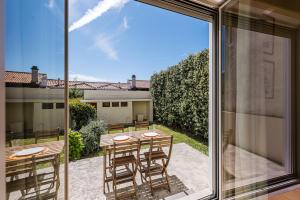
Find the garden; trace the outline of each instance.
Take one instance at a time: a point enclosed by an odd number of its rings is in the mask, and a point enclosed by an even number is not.
[[[153,101],[154,117],[154,122],[149,129],[157,129],[162,131],[169,135],[173,135],[174,143],[185,143],[208,156],[208,153],[208,69],[208,49],[197,54],[189,56],[176,65],[170,67],[166,70],[154,74],[151,78],[151,86],[150,90]],[[97,120],[97,113],[96,108],[89,104],[80,101],[83,95],[82,91],[75,89],[70,89],[70,119],[71,117],[69,136],[69,142],[70,160],[75,160],[102,155],[99,145],[101,134],[108,134],[107,129],[107,124],[101,120]],[[124,132],[129,132],[135,129],[131,126],[127,126]]]

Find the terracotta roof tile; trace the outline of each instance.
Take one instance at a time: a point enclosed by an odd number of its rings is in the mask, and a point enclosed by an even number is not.
[[[130,89],[130,86],[132,81],[130,80],[129,79],[128,83],[123,83],[101,82],[97,82],[75,81],[69,81],[69,88],[85,89],[94,90],[126,90]],[[8,85],[13,86],[17,86],[21,85],[24,86],[33,87],[40,86],[37,84],[33,84],[31,81],[31,72],[24,72],[6,71],[5,74],[5,82],[10,84]],[[47,82],[47,87],[52,88],[64,88],[64,80],[48,79]],[[150,87],[150,81],[146,80],[136,80],[136,88],[139,89],[149,89]],[[42,78],[45,74],[39,73],[39,82],[40,82]]]
[[[5,74],[5,78],[4,78],[6,83],[31,83],[31,78],[32,80],[31,73],[32,72],[20,72],[10,71],[6,71]],[[39,73],[39,81],[41,81],[41,78],[45,75],[47,74],[43,74]]]

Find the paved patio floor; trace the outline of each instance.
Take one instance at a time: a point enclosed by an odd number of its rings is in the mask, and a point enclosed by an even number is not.
[[[171,194],[166,190],[160,190],[156,191],[154,197],[152,197],[146,184],[142,185],[138,174],[137,181],[139,190],[138,197],[140,199],[160,199],[188,190],[201,191],[209,188],[209,176],[209,160],[207,156],[187,145],[183,143],[175,144],[173,148],[170,163],[168,167],[168,171],[170,176],[171,188]],[[69,168],[70,188],[69,186],[70,195],[70,199],[79,200],[92,200],[113,199],[113,195],[111,194],[104,195],[103,192],[103,157],[94,157],[96,158],[85,159],[70,163]],[[63,175],[63,170],[60,171]]]

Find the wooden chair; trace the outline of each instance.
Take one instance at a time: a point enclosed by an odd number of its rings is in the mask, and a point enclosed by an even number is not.
[[[9,199],[10,193],[20,191],[23,199],[33,199],[37,200],[46,199],[58,199],[58,190],[60,185],[59,170],[59,164],[60,162],[59,155],[47,155],[49,156],[37,157],[33,156],[30,158],[19,160],[14,161],[10,161],[6,166],[6,187],[7,199]],[[49,168],[38,170],[38,166],[44,164],[52,164],[53,169]]]
[[[139,165],[139,169],[141,177],[142,183],[144,183],[144,181],[148,183],[151,190],[152,196],[153,194],[153,189],[162,187],[163,186],[167,186],[168,190],[171,191],[169,181],[167,170],[167,166],[168,166],[171,155],[173,143],[173,136],[166,136],[168,137],[156,138],[152,138],[150,142],[150,146],[148,151],[140,155]],[[155,182],[154,177],[157,176],[161,176],[161,181]],[[168,153],[167,154],[163,151],[167,148],[168,149]]]
[[[34,132],[35,138],[35,144],[39,143],[38,142],[38,139],[53,137],[56,137],[57,141],[59,141],[59,138],[60,128],[57,128],[57,129],[45,131],[44,130],[42,131],[36,131]]]
[[[109,189],[109,182],[112,182],[113,189],[115,197],[115,199],[126,198],[134,196],[136,197],[137,193],[137,186],[135,178],[138,166],[137,167],[137,162],[139,158],[140,150],[140,144],[139,139],[138,141],[134,141],[122,142],[114,143],[111,149],[111,158],[108,163],[107,171],[109,172],[105,174],[110,174],[105,177],[105,181]],[[128,190],[124,191],[120,190],[118,192],[118,185],[124,184],[127,183],[132,183],[132,190]]]
[[[117,130],[122,130],[123,133],[125,129],[125,128],[124,124],[109,124],[108,127],[108,133],[110,133],[110,131]]]
[[[137,130],[139,128],[147,128],[149,131],[149,125],[150,127],[149,121],[135,121],[135,130]]]

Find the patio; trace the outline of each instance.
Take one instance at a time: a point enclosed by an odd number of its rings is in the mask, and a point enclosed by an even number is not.
[[[208,187],[209,189],[209,161],[208,157],[184,143],[174,144],[168,171],[170,176],[171,194],[166,190],[157,190],[152,197],[147,185],[141,185],[140,177],[137,173],[137,181],[139,190],[138,195],[138,199],[160,199],[169,197],[182,192],[191,193],[194,191],[205,191],[209,192]],[[103,194],[103,183],[101,182],[103,178],[103,156],[100,157],[85,159],[70,163],[69,167],[70,185],[70,199],[109,199],[114,199],[113,193]],[[61,167],[61,173],[63,176],[63,167]],[[60,190],[60,197],[62,197],[62,190]]]
[[[139,174],[137,174],[138,192],[138,199],[176,199],[183,198],[188,195],[203,197],[210,194],[209,183],[211,177],[209,177],[209,157],[196,150],[184,143],[177,144],[174,144],[172,155],[168,169],[171,185],[171,194],[166,190],[157,190],[152,197],[147,185],[141,183]],[[103,194],[103,185],[101,181],[103,177],[103,156],[100,157],[85,159],[70,163],[69,175],[70,177],[70,199],[114,199],[113,193]],[[286,172],[283,167],[267,159],[234,146],[230,146],[226,152],[226,156],[227,156],[234,151],[239,155],[239,159],[243,160],[244,165],[239,166],[240,163],[238,159],[233,163],[226,163],[227,169],[230,173],[233,167],[236,175],[235,180],[239,186],[265,180],[282,175]],[[226,187],[231,189],[231,181],[228,180]],[[254,162],[256,167],[253,167]]]

